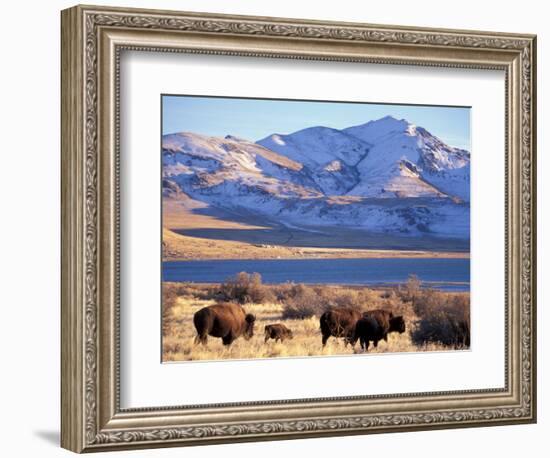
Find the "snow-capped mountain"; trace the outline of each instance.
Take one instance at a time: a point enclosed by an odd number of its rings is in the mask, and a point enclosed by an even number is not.
[[[351,166],[356,164],[364,158],[372,145],[354,136],[339,130],[321,126],[317,126],[304,129],[289,135],[274,134],[256,142],[263,146],[295,160],[309,167],[315,167],[328,164],[334,161],[341,161]]]
[[[194,199],[222,208],[242,208],[282,223],[305,226],[321,226],[325,225],[359,227],[374,231],[413,235],[428,234],[469,239],[470,152],[446,144],[423,128],[390,116],[341,130],[320,126],[308,128],[287,135],[273,134],[255,143],[228,135],[224,138],[188,133],[171,134],[163,136],[163,176],[166,183],[176,184],[181,191]],[[165,192],[171,196],[169,185]]]
[[[348,192],[352,194],[373,197],[453,197],[469,201],[469,167],[466,175],[462,169],[469,164],[470,158],[469,152],[449,146],[423,128],[415,126],[404,120],[400,120],[390,117],[344,129],[344,131],[374,145],[368,154],[357,166],[360,177],[358,185]]]

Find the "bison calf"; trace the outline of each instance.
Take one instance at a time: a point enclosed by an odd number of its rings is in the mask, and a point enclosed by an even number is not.
[[[292,339],[293,335],[292,331],[282,324],[279,323],[275,324],[270,324],[265,326],[265,338],[264,342],[266,342],[270,339],[274,339],[276,342],[279,341],[283,342],[286,339]]]
[[[376,348],[380,339],[387,341],[387,337],[388,333],[395,332],[403,333],[406,329],[405,322],[402,316],[394,316],[393,313],[383,310],[375,310],[364,313],[362,318],[357,321],[353,340],[355,343],[359,339],[362,349],[368,350],[369,344],[371,340]]]
[[[242,335],[248,340],[253,336],[254,328],[255,316],[251,314],[247,314],[239,304],[231,303],[225,303],[204,307],[195,313],[193,319],[197,334],[195,339],[195,343],[199,343],[206,344],[208,335],[215,337],[221,338],[224,345],[229,345],[236,339]]]

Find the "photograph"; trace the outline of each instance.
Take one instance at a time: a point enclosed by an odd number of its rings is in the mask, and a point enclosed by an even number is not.
[[[358,355],[377,353],[469,350],[470,342],[470,107],[225,97],[162,94],[161,98],[162,232],[162,362],[259,358]]]

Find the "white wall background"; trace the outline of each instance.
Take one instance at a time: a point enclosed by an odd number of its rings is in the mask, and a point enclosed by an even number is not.
[[[59,449],[59,226],[60,215],[59,196],[59,79],[59,10],[72,6],[72,2],[53,0],[3,3],[2,7],[0,95],[0,216],[0,304],[1,308],[0,424],[2,433],[2,456],[69,456],[69,452]],[[118,453],[130,456],[180,456],[209,458],[228,454],[274,456],[311,454],[317,457],[361,455],[422,457],[440,455],[451,457],[479,456],[485,453],[500,457],[541,456],[540,449],[547,448],[550,420],[547,390],[548,355],[544,348],[548,341],[543,331],[550,325],[550,315],[545,310],[548,247],[542,233],[548,225],[548,212],[543,209],[549,188],[541,178],[550,172],[549,158],[545,154],[549,141],[543,127],[549,123],[550,97],[545,83],[550,77],[546,45],[550,40],[545,3],[536,0],[483,2],[467,0],[456,2],[395,0],[388,2],[278,0],[260,2],[252,0],[192,0],[168,1],[116,0],[116,6],[127,6],[377,23],[538,33],[539,214],[539,424],[531,425],[273,442]],[[95,4],[114,4],[97,0]]]

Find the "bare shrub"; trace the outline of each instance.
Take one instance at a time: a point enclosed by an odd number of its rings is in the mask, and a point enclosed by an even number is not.
[[[171,326],[174,320],[172,309],[175,305],[179,296],[176,288],[171,285],[163,284],[162,289],[162,326],[163,334],[166,334]]]
[[[408,278],[407,282],[399,288],[399,295],[403,301],[414,301],[417,296],[421,293],[421,285],[422,283],[418,276],[414,274],[410,274]]]
[[[176,321],[173,315],[173,310],[179,299],[190,298],[201,300],[206,300],[217,299],[219,295],[219,288],[215,285],[210,285],[187,283],[167,282],[163,282],[162,287],[162,327],[165,334],[170,326]]]
[[[279,290],[275,293],[278,299],[284,304],[283,309],[283,318],[308,318],[314,316],[320,317],[326,310],[344,307],[362,311],[379,308],[387,302],[382,299],[382,293],[368,288],[350,288],[331,285],[313,286],[289,284]]]
[[[316,295],[317,293],[319,303],[323,306],[324,309],[345,307],[360,309],[360,305],[358,300],[356,291],[327,286],[319,286],[315,288]]]
[[[220,293],[219,288],[215,285],[201,284],[197,284],[189,282],[163,282],[163,297],[165,300],[169,297],[193,297],[197,299],[204,300],[217,299]]]
[[[403,316],[407,323],[412,323],[417,320],[417,316],[413,307],[413,303],[403,300],[397,290],[393,289],[383,294],[383,297],[381,305],[378,308],[384,309],[392,312],[396,315]]]
[[[262,284],[261,274],[257,273],[250,274],[246,272],[241,272],[230,278],[220,285],[220,291],[224,301],[236,301],[242,304],[247,303],[261,303],[273,301],[275,298],[270,288]]]
[[[377,290],[365,288],[360,290],[359,291],[359,296],[358,298],[363,305],[362,309],[366,311],[366,310],[383,308],[388,307],[391,305],[387,300],[391,297],[391,293],[388,294],[388,292],[383,290]]]
[[[446,294],[433,290],[425,290],[418,295],[413,302],[414,309],[419,318],[417,325],[411,334],[413,342],[419,345],[429,343],[438,343],[456,348],[470,347],[470,301],[468,295],[458,294]]]
[[[335,302],[336,307],[344,307],[358,310],[359,311],[364,310],[365,304],[357,290],[348,290],[346,291],[342,291],[340,294],[336,295]]]
[[[296,285],[293,281],[280,284],[272,285],[271,289],[274,295],[276,301],[283,303],[292,297],[294,293]]]
[[[443,307],[448,302],[448,295],[440,291],[429,288],[421,291],[415,294],[412,304],[415,312],[420,318],[425,318],[435,313]]]
[[[288,292],[283,308],[282,317],[284,319],[291,319],[289,318],[300,319],[309,318],[313,316],[320,316],[326,309],[324,302],[322,302],[314,288],[302,284],[293,285]]]
[[[172,309],[176,303],[178,296],[173,290],[169,289],[163,287],[162,300],[162,315],[163,323],[167,321],[172,319],[171,312],[172,314]]]

